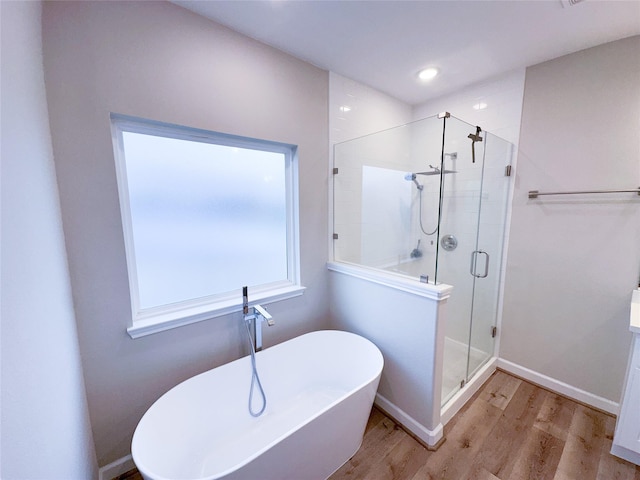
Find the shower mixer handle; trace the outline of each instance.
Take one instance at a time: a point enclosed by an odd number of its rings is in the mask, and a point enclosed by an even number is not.
[[[476,126],[476,130],[475,134],[472,133],[468,135],[467,139],[468,138],[472,140],[471,148],[472,152],[472,163],[475,163],[475,143],[478,142],[482,142],[483,140],[482,136],[481,135],[482,130],[480,126]]]

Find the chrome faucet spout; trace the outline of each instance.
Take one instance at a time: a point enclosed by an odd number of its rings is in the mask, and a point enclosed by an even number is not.
[[[254,351],[257,352],[261,351],[263,347],[262,323],[266,321],[268,326],[273,326],[275,322],[271,315],[262,307],[260,305],[256,305],[250,308],[251,313],[247,314],[243,316],[244,320],[249,326],[252,336]]]
[[[255,305],[253,308],[256,316],[258,316],[262,318],[262,320],[267,322],[268,326],[273,326],[275,323],[271,314],[270,314],[260,305]]]

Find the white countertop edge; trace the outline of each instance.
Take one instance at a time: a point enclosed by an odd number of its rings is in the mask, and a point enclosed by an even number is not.
[[[630,329],[633,333],[640,334],[640,288],[632,291],[632,296],[630,316]]]

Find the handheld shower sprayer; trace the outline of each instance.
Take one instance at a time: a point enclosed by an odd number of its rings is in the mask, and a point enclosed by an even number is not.
[[[423,185],[419,184],[415,173],[407,173],[404,177],[405,180],[414,182],[418,190],[422,190],[423,189]]]
[[[248,315],[249,312],[248,307],[248,287],[244,285],[243,290],[243,315]]]

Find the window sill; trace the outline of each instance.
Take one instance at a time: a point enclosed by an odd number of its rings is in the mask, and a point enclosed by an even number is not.
[[[237,298],[180,309],[179,311],[171,311],[159,312],[134,321],[132,326],[126,329],[129,336],[134,339],[217,317],[242,311],[242,297]],[[263,303],[267,304],[299,296],[303,294],[305,287],[298,285],[289,285],[282,287],[255,293],[252,297],[250,305]]]

